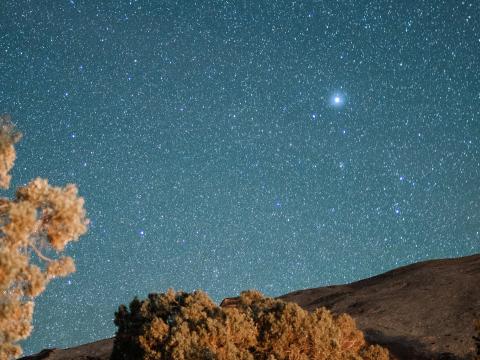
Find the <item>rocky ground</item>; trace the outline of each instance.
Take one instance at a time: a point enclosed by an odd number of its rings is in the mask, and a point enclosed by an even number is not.
[[[281,296],[283,300],[295,302],[309,310],[324,306],[336,313],[346,312],[356,319],[358,327],[363,330],[368,341],[386,346],[398,360],[425,360],[429,359],[446,360],[451,359],[468,360],[475,350],[473,320],[480,317],[480,254],[461,258],[427,261],[399,268],[377,276],[345,285],[330,286],[297,291]],[[42,359],[55,360],[108,360],[113,344],[113,338],[99,341],[64,350],[58,349],[45,350],[35,355],[22,358],[24,360],[38,360]],[[235,297],[223,300],[223,306],[235,306]]]

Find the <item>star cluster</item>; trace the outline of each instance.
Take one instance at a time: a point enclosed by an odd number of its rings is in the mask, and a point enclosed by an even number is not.
[[[114,335],[113,311],[136,296],[173,289],[204,289],[217,301],[252,287],[272,296],[298,289],[353,281],[409,263],[432,258],[460,256],[480,252],[480,22],[480,1],[427,0],[406,5],[394,0],[370,1],[208,1],[94,1],[76,0],[49,2],[6,0],[0,3],[0,112],[10,113],[24,137],[18,145],[18,158],[13,172],[14,188],[40,175],[56,185],[76,182],[85,201],[91,224],[88,234],[67,249],[77,263],[77,272],[68,278],[54,281],[37,301],[33,334],[23,345],[27,354],[49,347],[67,347]]]

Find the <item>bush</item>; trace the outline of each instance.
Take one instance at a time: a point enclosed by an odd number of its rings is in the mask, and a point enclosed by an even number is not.
[[[45,255],[44,250],[60,254],[68,242],[75,240],[86,231],[88,221],[85,217],[85,211],[83,207],[83,199],[77,196],[77,188],[71,184],[63,188],[49,186],[47,180],[37,178],[25,186],[18,189],[13,200],[0,197],[0,360],[8,360],[19,356],[22,352],[20,347],[15,343],[29,336],[32,329],[33,299],[43,291],[50,280],[59,276],[65,276],[76,270],[73,259],[69,257],[50,258]],[[0,115],[0,187],[5,189],[9,187],[11,177],[8,173],[13,166],[16,155],[14,145],[22,136],[15,131],[9,117]]]
[[[259,292],[253,291],[242,292],[238,301],[231,307],[220,307],[215,305],[205,293],[198,291],[191,293],[169,291],[164,294],[150,294],[146,300],[141,301],[135,298],[128,307],[121,305],[115,315],[115,323],[118,328],[111,359],[116,360],[130,359],[195,360],[217,359],[222,360],[348,360],[384,360],[389,359],[388,351],[378,346],[367,346],[362,333],[356,328],[354,320],[348,315],[333,316],[327,309],[321,308],[309,313],[296,304],[264,297]]]

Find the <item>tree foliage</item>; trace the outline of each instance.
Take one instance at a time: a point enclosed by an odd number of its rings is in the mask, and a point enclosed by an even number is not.
[[[14,199],[0,198],[0,360],[8,360],[19,356],[22,351],[17,342],[28,337],[32,329],[33,299],[43,292],[49,281],[56,277],[63,277],[75,271],[75,264],[71,257],[61,256],[66,244],[77,239],[87,231],[88,220],[85,216],[84,199],[78,196],[76,185],[70,184],[62,188],[49,185],[47,180],[37,178],[25,186],[18,188]],[[21,134],[16,132],[9,116],[3,114],[0,118],[0,187],[5,189],[9,187],[11,177],[9,173],[14,164],[16,155],[14,145],[21,139]],[[46,251],[54,255],[45,256]]]
[[[111,360],[137,359],[154,360],[205,360],[209,359],[224,360],[376,360],[389,360],[388,351],[378,346],[367,345],[361,331],[356,328],[354,320],[346,314],[334,317],[325,307],[309,313],[296,304],[264,297],[257,291],[242,292],[238,302],[233,307],[220,307],[215,305],[205,293],[198,291],[191,293],[169,291],[164,294],[150,294],[146,300],[141,301],[136,298],[132,301],[128,309],[123,304],[115,315],[115,323],[118,327]]]

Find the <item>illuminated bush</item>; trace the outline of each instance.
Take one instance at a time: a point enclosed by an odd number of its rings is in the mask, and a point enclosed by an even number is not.
[[[365,342],[362,332],[357,329],[353,319],[345,314],[335,317],[328,310],[321,308],[309,313],[296,304],[263,297],[259,292],[251,291],[243,292],[233,307],[220,307],[215,305],[204,292],[198,291],[193,293],[177,292],[170,290],[165,294],[150,294],[147,300],[133,299],[128,310],[123,304],[115,315],[115,323],[118,328],[111,360],[135,359],[202,360],[212,359],[223,360],[358,360],[385,360],[389,358],[386,350],[378,346],[368,346]]]
[[[45,180],[38,178],[18,189],[13,200],[0,197],[0,360],[8,360],[19,356],[22,351],[16,342],[28,337],[32,329],[33,299],[42,292],[52,278],[65,276],[75,271],[75,265],[71,257],[50,258],[45,255],[45,250],[58,255],[62,252],[68,242],[75,240],[86,231],[88,221],[85,217],[85,211],[83,207],[83,199],[77,196],[77,188],[71,184],[63,188],[53,187]],[[8,173],[13,166],[16,157],[14,145],[20,138],[20,134],[15,131],[9,117],[0,115],[0,187],[5,189],[9,187],[11,177]]]

